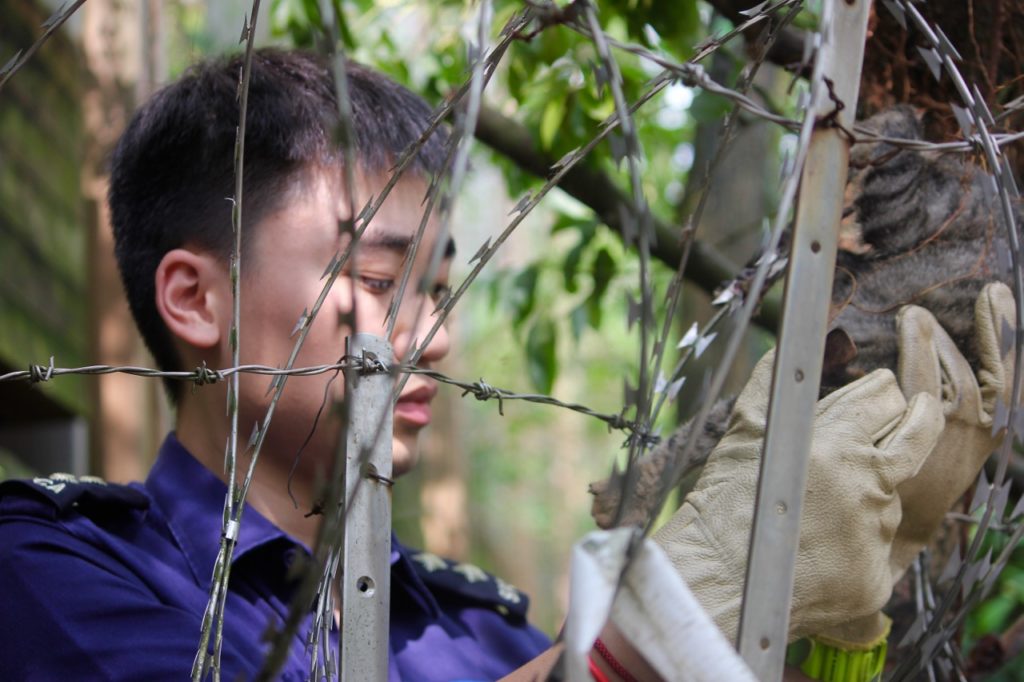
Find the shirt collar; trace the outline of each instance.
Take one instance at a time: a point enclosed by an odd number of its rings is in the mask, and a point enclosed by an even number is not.
[[[175,539],[187,558],[197,582],[204,584],[210,580],[220,546],[224,501],[228,486],[202,464],[170,433],[162,444],[156,461],[145,483],[146,488],[162,512]],[[232,563],[236,562],[250,552],[280,539],[287,541],[279,545],[286,548],[301,545],[252,508],[247,503],[244,508]]]

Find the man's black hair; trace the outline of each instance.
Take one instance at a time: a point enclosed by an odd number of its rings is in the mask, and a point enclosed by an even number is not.
[[[175,82],[159,91],[136,113],[113,152],[109,198],[117,262],[134,319],[158,366],[164,370],[185,370],[155,303],[155,271],[166,252],[187,245],[215,253],[227,263],[233,242],[230,199],[234,192],[233,157],[239,114],[238,84],[244,58],[238,55],[197,63]],[[298,175],[316,167],[340,167],[342,153],[336,142],[338,108],[333,77],[323,56],[308,52],[265,49],[254,52],[248,98],[244,166],[243,238],[251,234],[251,227],[276,208]],[[359,170],[369,173],[387,172],[405,148],[419,138],[428,125],[432,109],[420,98],[377,72],[350,62],[347,74]],[[410,171],[422,177],[440,173],[444,162],[445,132],[437,131],[421,149]],[[170,381],[166,383],[173,400],[178,393]]]

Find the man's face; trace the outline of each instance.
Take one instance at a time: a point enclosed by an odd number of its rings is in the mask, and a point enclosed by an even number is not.
[[[350,213],[337,173],[313,172],[299,182],[278,210],[268,215],[258,224],[242,264],[241,362],[284,366],[297,339],[290,336],[304,310],[311,310],[327,279],[322,276],[334,253],[343,251],[349,237],[339,237],[339,219]],[[386,316],[405,267],[407,247],[414,238],[422,216],[425,183],[414,177],[398,182],[360,239],[354,262],[348,262],[328,295],[295,362],[296,367],[335,363],[344,353],[344,339],[352,333],[346,319],[355,304],[355,330],[381,336],[387,334]],[[342,436],[341,421],[334,404],[344,396],[343,377],[330,373],[312,377],[290,377],[274,416],[264,448],[277,458],[293,458],[302,450],[298,471],[311,475],[324,474]],[[396,358],[401,359],[415,342],[422,342],[433,323],[434,300],[448,288],[450,252],[422,295],[418,285],[426,275],[440,226],[432,215],[416,256],[390,339]],[[409,470],[416,461],[418,433],[432,420],[430,403],[436,391],[435,382],[420,375],[410,376],[394,408],[393,460],[395,477]],[[251,427],[246,420],[261,420],[271,398],[266,377],[243,375],[240,388],[240,430],[246,434]],[[442,327],[420,358],[419,365],[426,368],[447,354],[450,340]],[[356,211],[360,210],[370,196],[379,196],[386,179],[357,175]],[[320,406],[324,406],[314,433],[310,437]]]

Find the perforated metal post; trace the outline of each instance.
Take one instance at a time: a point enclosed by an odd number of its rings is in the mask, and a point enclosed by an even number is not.
[[[813,133],[802,174],[773,382],[739,634],[739,651],[757,677],[765,682],[781,679],[784,665],[801,510],[806,480],[812,424],[819,388],[830,296],[849,157],[849,142],[839,129],[822,124],[832,119],[851,130],[854,120],[870,0],[824,0],[822,11],[821,44],[812,78],[827,78],[831,85],[819,89],[808,113],[819,122]],[[835,98],[844,105],[838,112]]]
[[[340,655],[341,679],[345,682],[361,682],[387,679],[388,654],[391,538],[392,414],[392,376],[386,372],[352,368],[345,371],[345,392],[349,415],[344,486],[346,511],[340,577],[341,620]],[[393,356],[391,346],[385,339],[369,334],[356,334],[348,340],[348,355],[363,358],[371,363],[378,361],[390,363]]]

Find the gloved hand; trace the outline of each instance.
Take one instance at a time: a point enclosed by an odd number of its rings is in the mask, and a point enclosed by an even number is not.
[[[898,487],[904,515],[893,544],[892,568],[902,574],[938,528],[944,516],[974,481],[984,463],[1001,441],[1002,431],[992,434],[997,401],[1010,402],[1014,367],[1012,344],[1005,355],[1000,348],[1004,322],[1013,330],[1016,326],[1015,303],[1010,289],[1002,283],[993,283],[985,286],[975,304],[975,336],[979,362],[978,378],[945,331],[926,309],[909,305],[901,310],[897,320],[900,347],[899,382],[905,396],[925,392],[941,399],[946,423],[942,436],[919,473]]]
[[[940,402],[930,394],[916,395],[907,403],[891,371],[880,369],[827,396],[817,404],[813,429],[807,488],[802,515],[789,634],[799,637],[877,612],[887,600],[893,584],[889,564],[891,544],[902,515],[896,487],[914,475],[935,444],[944,426]],[[736,403],[727,433],[712,453],[698,481],[678,512],[653,536],[724,634],[735,641],[770,391],[774,352],[761,359]]]
[[[998,400],[1009,402],[1014,369],[1012,348],[1004,355],[1000,342],[1005,323],[1015,329],[1016,311],[1012,292],[1003,283],[993,283],[985,286],[975,304],[975,338],[979,361],[978,378],[949,336],[928,310],[917,306],[904,306],[897,316],[897,330],[899,341],[899,383],[905,396],[926,393],[942,401],[945,426],[940,439],[917,474],[897,487],[904,515],[894,537],[889,565],[895,584],[939,527],[945,515],[976,478],[985,461],[999,444],[1001,433],[993,434],[993,418]],[[815,634],[815,639],[833,647],[849,651],[868,650],[882,642],[888,633],[888,620],[881,612]]]

